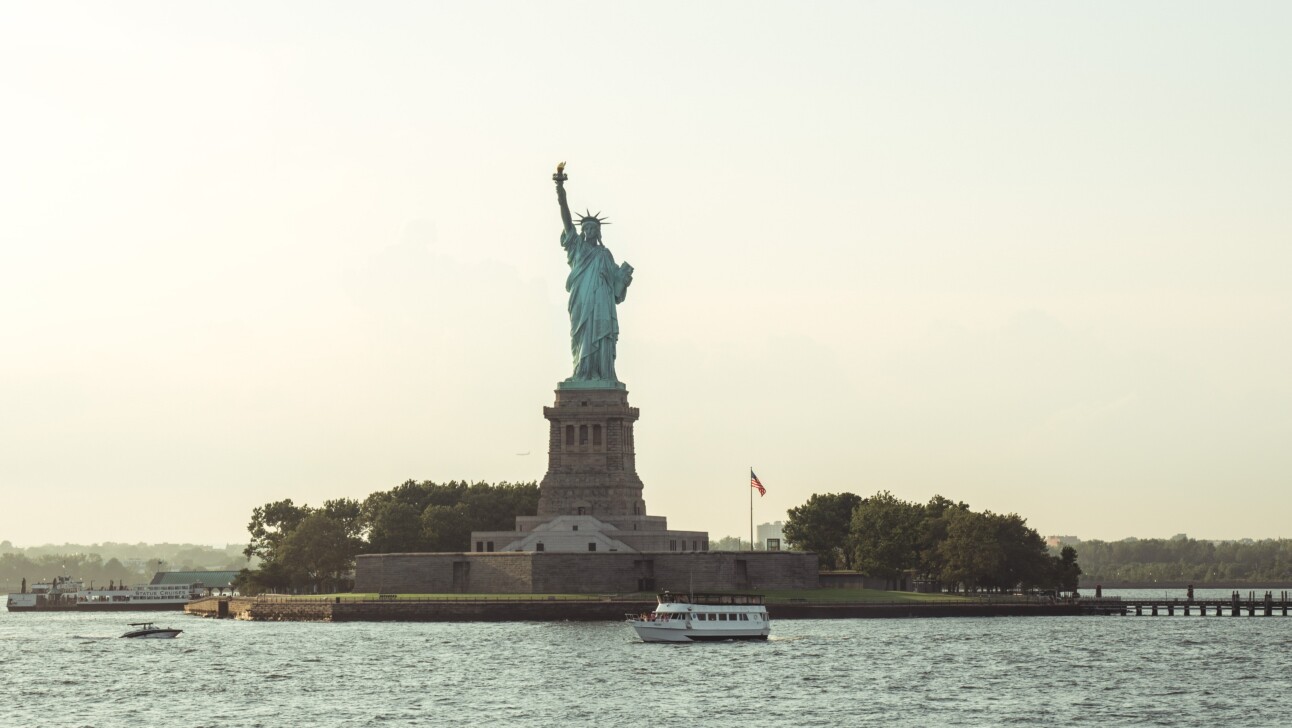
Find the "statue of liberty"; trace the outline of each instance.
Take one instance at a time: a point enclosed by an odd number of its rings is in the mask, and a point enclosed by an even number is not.
[[[568,205],[564,185],[566,178],[563,161],[554,175],[563,226],[561,245],[565,249],[570,270],[566,283],[571,330],[571,350],[573,361],[573,375],[562,383],[563,387],[604,387],[621,388],[615,373],[616,346],[619,330],[615,305],[623,302],[632,279],[633,267],[627,263],[616,266],[612,253],[602,243],[601,227],[608,222],[597,214],[586,213],[581,217],[577,231]]]

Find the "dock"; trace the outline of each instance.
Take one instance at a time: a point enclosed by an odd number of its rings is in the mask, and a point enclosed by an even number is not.
[[[1290,607],[1289,592],[1283,591],[1276,597],[1272,590],[1258,596],[1254,591],[1243,596],[1235,590],[1229,599],[1155,598],[1084,598],[1077,600],[1082,614],[1095,615],[1126,616],[1288,616]]]

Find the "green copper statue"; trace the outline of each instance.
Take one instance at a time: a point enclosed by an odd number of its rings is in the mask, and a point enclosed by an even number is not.
[[[577,232],[567,201],[564,183],[568,178],[561,162],[554,175],[563,226],[561,245],[565,249],[570,270],[566,283],[569,296],[568,307],[571,325],[571,349],[574,368],[573,375],[563,383],[562,387],[605,387],[622,388],[615,375],[616,346],[619,330],[616,305],[623,302],[632,279],[633,268],[626,262],[616,267],[613,255],[602,243],[601,227],[609,223],[595,214],[584,214],[579,222],[581,230]]]

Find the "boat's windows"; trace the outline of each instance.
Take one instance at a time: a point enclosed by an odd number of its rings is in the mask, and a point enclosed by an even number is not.
[[[746,614],[741,614],[740,617],[741,621],[748,621],[748,615]]]
[[[728,617],[728,615],[724,613],[719,615],[719,621],[726,621]]]

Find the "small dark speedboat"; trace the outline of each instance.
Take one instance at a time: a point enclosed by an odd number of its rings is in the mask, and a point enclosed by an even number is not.
[[[122,638],[163,639],[171,639],[176,637],[184,630],[157,627],[154,623],[148,622],[142,623],[130,623],[129,625],[134,629],[122,635]]]

